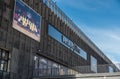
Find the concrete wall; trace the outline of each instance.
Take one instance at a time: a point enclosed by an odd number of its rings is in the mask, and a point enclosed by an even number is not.
[[[82,75],[84,74],[79,74],[75,76],[76,78],[74,79],[120,79],[120,72],[118,73],[101,73],[97,74],[99,73],[95,74],[86,74]]]

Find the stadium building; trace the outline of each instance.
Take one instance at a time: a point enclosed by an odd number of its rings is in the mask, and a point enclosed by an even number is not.
[[[7,79],[33,79],[36,77],[47,76],[47,75],[51,76],[58,75],[70,75],[80,73],[87,73],[108,72],[113,72],[118,70],[115,65],[111,62],[111,60],[106,57],[103,53],[87,36],[74,24],[70,18],[68,18],[66,14],[60,10],[60,8],[51,0],[0,0],[0,78]],[[102,68],[98,68],[98,65],[105,65],[106,63],[106,67]],[[107,65],[107,64],[111,64],[112,65]]]

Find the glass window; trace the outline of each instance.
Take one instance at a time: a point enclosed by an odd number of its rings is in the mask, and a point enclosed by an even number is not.
[[[34,66],[35,68],[34,75],[36,75],[39,76],[37,75],[41,76],[47,73],[47,60],[41,57],[35,56],[34,57]]]
[[[48,71],[47,71],[49,76],[50,74],[51,76],[52,70],[52,65],[53,63],[52,62],[48,60]]]
[[[1,60],[0,63],[0,70],[3,70],[4,65],[4,61]]]
[[[7,52],[3,51],[2,52],[2,58],[5,58],[6,55],[4,54]]]
[[[58,68],[58,66],[55,62],[53,65],[53,68]]]
[[[110,65],[109,67],[109,73],[110,73],[114,72],[112,67]]]
[[[8,62],[9,56],[8,57],[8,52],[2,49],[0,49],[0,70],[5,71],[7,71]]]
[[[60,75],[64,75],[64,67],[62,65],[60,68]]]
[[[35,56],[34,58],[35,62],[35,69],[39,68],[38,67],[38,57]]]
[[[6,60],[7,60],[8,56],[8,52],[4,50],[2,50],[2,58]]]
[[[0,70],[6,71],[7,69],[7,62],[3,60],[1,60],[0,63]]]
[[[71,69],[68,68],[56,63],[44,58],[39,56],[38,58],[39,62],[38,61],[39,66],[37,70],[36,68],[34,71],[34,75],[36,76],[40,76],[53,75],[67,75],[68,73],[71,74],[72,74],[72,73]],[[35,62],[37,59],[34,61]]]
[[[53,62],[52,71],[52,75],[58,75],[59,73],[59,68],[58,64],[54,63]]]
[[[48,67],[51,68],[52,66],[52,62],[48,60]]]
[[[64,70],[64,74],[67,75],[68,75],[68,68],[65,67]]]
[[[34,56],[34,61],[35,61],[39,58],[37,56]]]
[[[91,71],[96,72],[97,72],[97,61],[95,57],[91,56]]]

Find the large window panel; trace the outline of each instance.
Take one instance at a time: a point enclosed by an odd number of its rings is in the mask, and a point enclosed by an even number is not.
[[[91,56],[91,71],[98,73],[97,72],[97,59],[95,57]]]
[[[3,60],[1,60],[0,63],[0,70],[5,71],[7,70],[7,62]]]
[[[1,49],[0,50],[0,70],[5,71],[7,71],[8,65],[9,55],[8,51]]]
[[[38,57],[36,55],[34,58],[35,63],[34,61],[35,67],[36,70],[38,67]]]
[[[35,66],[34,70],[35,69],[33,74],[35,75],[33,76],[39,76],[52,75],[67,75],[68,73],[71,69],[68,68],[61,65],[57,63],[52,61],[40,56],[34,56],[34,68]],[[39,68],[38,66],[39,64]],[[39,62],[38,63],[38,61],[39,61]],[[37,65],[37,66],[36,67],[36,65]],[[36,70],[36,68],[37,68],[37,69]]]
[[[110,65],[109,67],[109,73],[113,73],[114,71],[112,67]]]

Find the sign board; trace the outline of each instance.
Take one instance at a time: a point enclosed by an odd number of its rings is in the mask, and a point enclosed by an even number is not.
[[[78,46],[66,37],[63,35],[62,35],[61,39],[62,37],[62,42],[72,50],[77,53],[79,54],[80,53],[80,49],[79,46]]]
[[[19,31],[32,38],[39,42],[40,42],[40,34],[41,20],[41,16],[37,13],[35,11],[22,1],[20,0],[16,0],[14,9],[13,22],[13,28]]]

